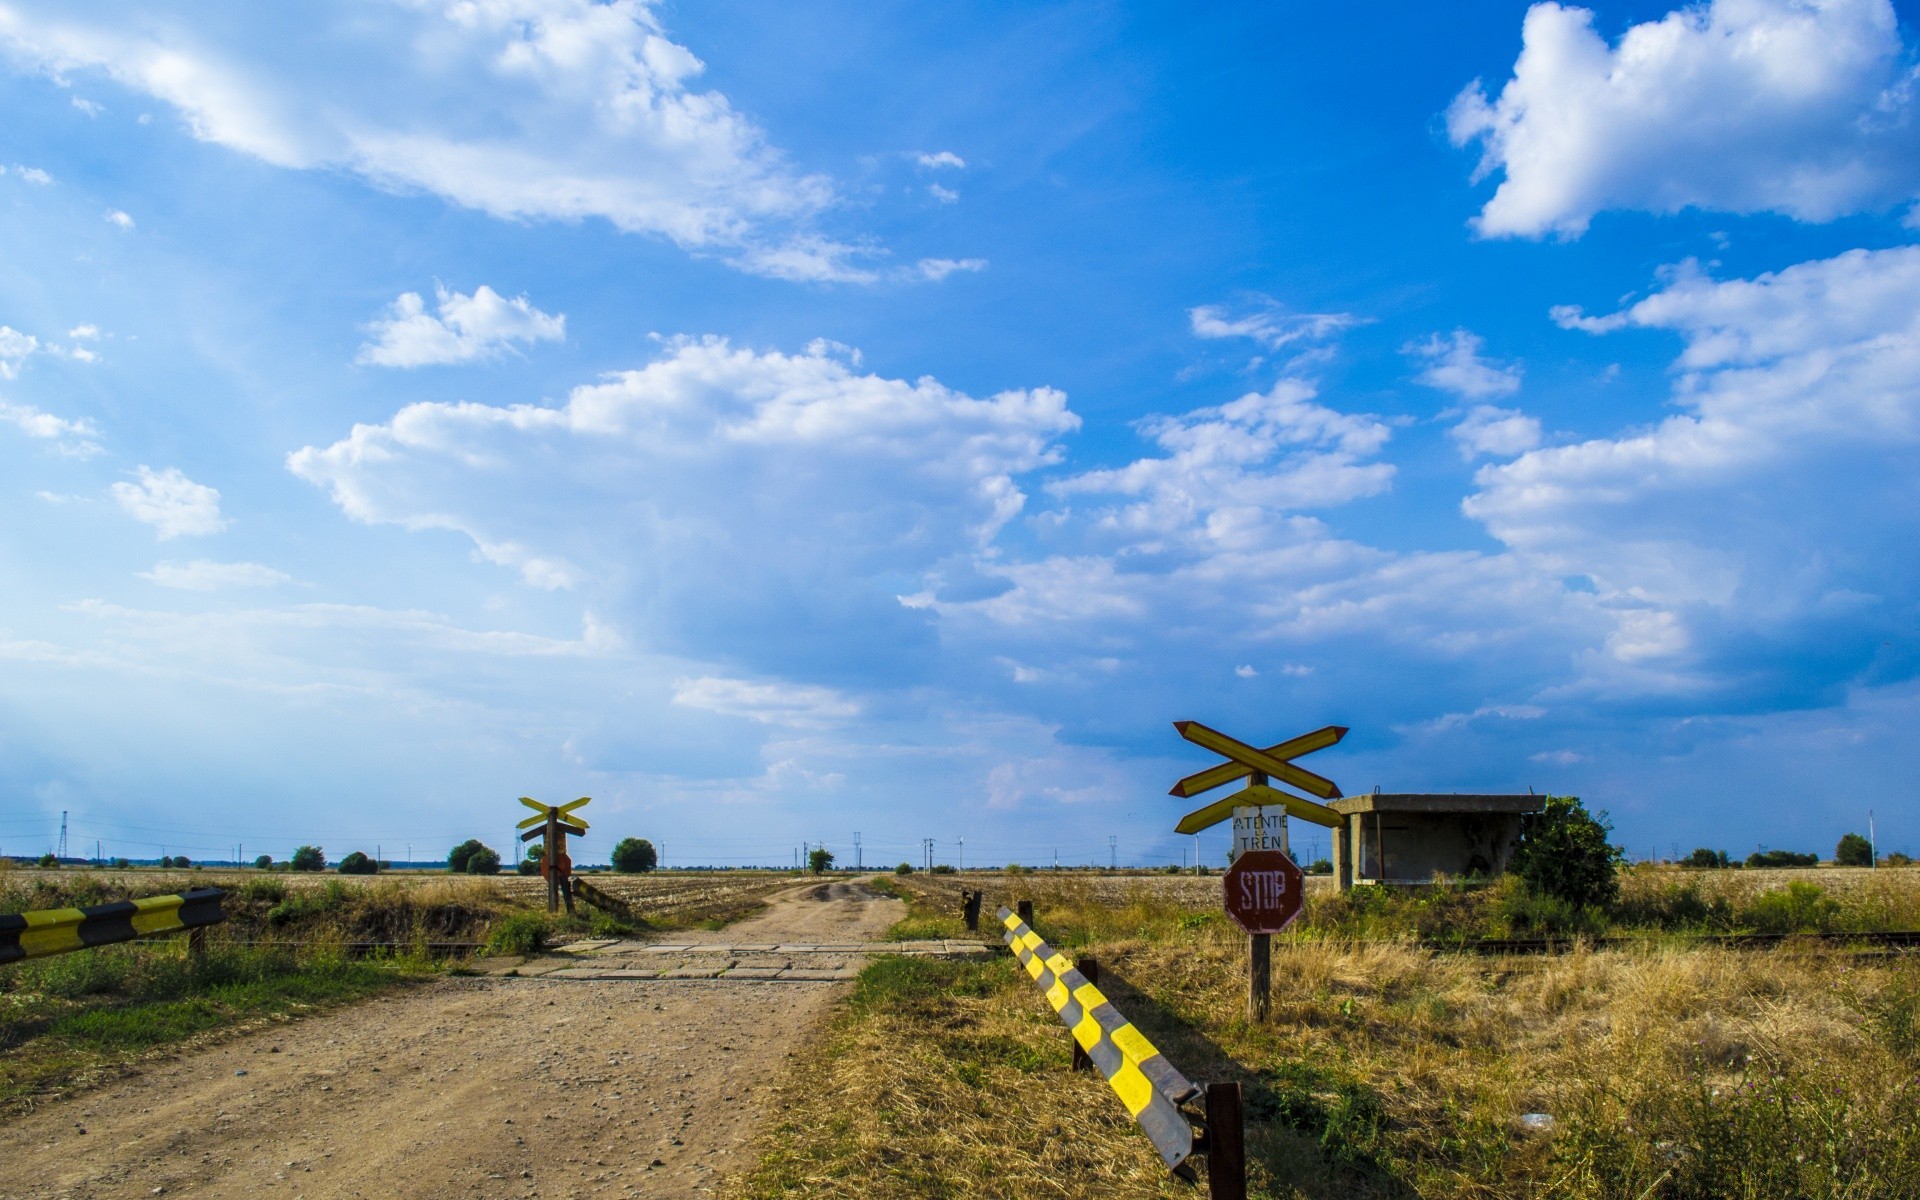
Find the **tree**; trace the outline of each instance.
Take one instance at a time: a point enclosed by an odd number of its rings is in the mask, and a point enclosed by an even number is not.
[[[1729,857],[1725,851],[1717,851],[1704,848],[1697,848],[1686,859],[1682,860],[1682,865],[1695,868],[1706,869],[1727,868],[1730,864]]]
[[[1835,861],[1837,865],[1846,866],[1870,867],[1874,865],[1873,845],[1865,838],[1855,833],[1849,832],[1841,838],[1836,848]]]
[[[132,866],[129,859],[124,857],[116,857],[112,864],[115,869],[128,869]]]
[[[474,854],[487,848],[479,840],[470,838],[456,846],[450,851],[447,858],[448,868],[451,873],[468,873],[468,864]]]
[[[913,874],[915,869],[910,862],[902,862],[894,869],[894,873],[898,876],[905,876]]]
[[[357,851],[351,852],[340,861],[336,869],[340,874],[361,875],[372,875],[378,872],[380,865],[363,852]]]
[[[51,868],[59,866],[58,858],[50,852],[40,857],[36,865],[42,868]]]
[[[616,870],[623,873],[640,873],[650,871],[657,867],[658,857],[656,849],[648,839],[628,837],[621,840],[611,851],[611,862]]]
[[[273,865],[273,860],[271,856],[266,854],[261,854],[255,859],[253,865],[256,869],[263,870],[271,869]]]
[[[500,854],[492,849],[483,845],[466,860],[465,873],[472,875],[495,875],[499,873],[501,866]]]
[[[1807,852],[1805,853],[1779,849],[1774,849],[1761,852],[1757,851],[1747,857],[1746,863],[1749,868],[1784,868],[1813,867],[1819,864],[1818,854]]]
[[[319,872],[325,869],[325,856],[322,847],[303,845],[296,849],[290,859],[291,869],[298,872]]]
[[[531,875],[538,874],[541,866],[544,861],[545,847],[543,843],[536,842],[528,848],[526,855],[517,866],[517,873],[521,875]]]
[[[816,847],[809,852],[807,864],[810,872],[814,874],[820,874],[830,869],[834,860],[832,852],[822,847]]]
[[[173,860],[173,866],[178,869],[186,869],[192,866],[190,859],[186,856],[175,856]]]
[[[1547,797],[1543,811],[1523,818],[1521,839],[1512,857],[1512,869],[1536,892],[1555,897],[1575,906],[1609,905],[1618,897],[1618,869],[1625,856],[1622,850],[1606,841],[1611,828],[1603,812],[1599,817],[1589,814],[1577,797]]]

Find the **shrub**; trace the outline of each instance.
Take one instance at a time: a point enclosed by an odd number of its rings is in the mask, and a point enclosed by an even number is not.
[[[193,865],[187,856],[175,856],[173,860],[173,866],[177,869],[185,869]]]
[[[501,868],[501,859],[499,853],[488,847],[483,846],[466,860],[465,873],[472,875],[497,875]]]
[[[1329,875],[1333,873],[1333,865],[1329,858],[1320,858],[1313,861],[1306,869],[1306,873],[1313,875]]]
[[[469,864],[474,855],[487,849],[479,840],[470,838],[451,849],[447,858],[448,868],[451,873],[469,873]]]
[[[513,912],[492,925],[488,932],[486,952],[493,955],[511,954],[524,957],[536,954],[543,949],[548,926],[543,915],[529,911]]]
[[[611,854],[611,862],[616,870],[625,873],[642,873],[655,869],[658,864],[657,850],[648,839],[628,837],[621,840],[614,848]]]
[[[271,869],[273,865],[273,860],[271,856],[266,854],[261,854],[255,859],[253,865],[256,869],[263,870]]]
[[[931,870],[931,874],[942,875],[949,875],[955,873],[955,868],[950,864],[936,864]]]
[[[1730,859],[1726,852],[1697,847],[1681,864],[1688,867],[1703,869],[1716,869],[1730,867]]]
[[[130,869],[132,864],[128,858],[122,857],[118,857],[113,860],[113,867],[116,869]]]
[[[1901,852],[1893,852],[1880,859],[1884,865],[1895,867],[1904,867],[1911,866],[1914,861],[1911,856]]]
[[[1870,867],[1874,865],[1874,856],[1872,844],[1865,838],[1855,833],[1850,832],[1842,836],[1837,845],[1835,855],[1836,864],[1842,866]]]
[[[251,879],[244,884],[237,890],[241,899],[276,904],[286,899],[288,893],[287,886],[283,881],[276,879]]]
[[[1773,934],[1828,931],[1832,927],[1842,907],[1818,885],[1804,880],[1794,880],[1784,889],[1765,892],[1755,897],[1741,913],[1741,918],[1758,932]]]
[[[1512,858],[1512,870],[1535,891],[1577,907],[1610,905],[1620,892],[1617,873],[1624,856],[1620,848],[1607,843],[1610,827],[1603,812],[1598,818],[1587,812],[1578,797],[1547,797],[1543,811],[1523,818],[1522,836]]]
[[[308,845],[301,845],[293,854],[290,859],[291,870],[303,872],[319,872],[325,869],[325,852],[319,847]]]
[[[913,874],[915,869],[909,862],[901,862],[894,870],[894,874],[898,876],[904,876]]]
[[[1008,863],[1005,868],[1005,873],[1010,876],[1018,876],[1028,874],[1028,869],[1022,865],[1017,863]]]
[[[59,866],[57,857],[51,853],[45,853],[38,861],[38,866],[42,868],[50,868]]]
[[[336,869],[340,874],[359,875],[372,875],[378,872],[379,864],[359,850],[350,853],[341,860]]]
[[[1796,852],[1784,850],[1769,850],[1764,852],[1756,852],[1747,857],[1746,866],[1754,868],[1796,868],[1817,866],[1819,861],[1818,854]]]

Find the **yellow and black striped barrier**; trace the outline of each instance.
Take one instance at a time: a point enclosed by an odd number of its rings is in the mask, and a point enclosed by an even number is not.
[[[1077,1042],[1099,1070],[1171,1170],[1176,1170],[1195,1151],[1193,1126],[1178,1106],[1201,1095],[1201,1089],[1189,1081],[1063,956],[1046,943],[1015,913],[1003,907],[998,912],[1006,931],[1005,938]]]
[[[0,964],[148,937],[161,936],[220,923],[226,919],[221,905],[225,894],[221,888],[205,888],[179,894],[163,895],[86,907],[28,912],[16,915],[0,915]]]

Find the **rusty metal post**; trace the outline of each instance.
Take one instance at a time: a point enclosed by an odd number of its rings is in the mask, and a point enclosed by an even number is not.
[[[1264,1022],[1268,1018],[1270,1010],[1271,963],[1271,934],[1250,934],[1248,942],[1249,974],[1249,985],[1247,1001],[1247,1020],[1254,1022]]]
[[[1034,916],[1034,904],[1031,899],[1017,901],[1016,909],[1019,919],[1029,927],[1033,928]]]
[[[1241,1083],[1231,1082],[1206,1084],[1205,1096],[1208,1180],[1210,1200],[1246,1200],[1247,1192]]]
[[[1093,1071],[1094,1062],[1070,1032],[1069,1035],[1072,1048],[1071,1070],[1076,1071]],[[1089,957],[1076,959],[1075,967],[1088,982],[1097,986],[1100,972],[1097,960]]]
[[[187,941],[189,958],[197,960],[203,958],[206,951],[206,929],[203,925],[189,930]]]
[[[963,918],[966,930],[976,934],[979,930],[979,921],[983,895],[981,891],[963,889]]]

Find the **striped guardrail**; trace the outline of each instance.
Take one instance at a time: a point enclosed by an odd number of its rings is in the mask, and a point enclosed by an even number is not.
[[[148,897],[87,907],[37,911],[14,915],[0,915],[0,964],[148,937],[161,936],[220,923],[226,919],[221,905],[225,891],[208,887],[177,894]]]
[[[1201,1095],[1201,1089],[1186,1079],[1068,960],[1039,937],[1016,913],[1002,906],[998,914],[1006,930],[1005,939],[1068,1029],[1155,1147],[1170,1170],[1177,1170],[1195,1150],[1193,1125],[1178,1106]]]

